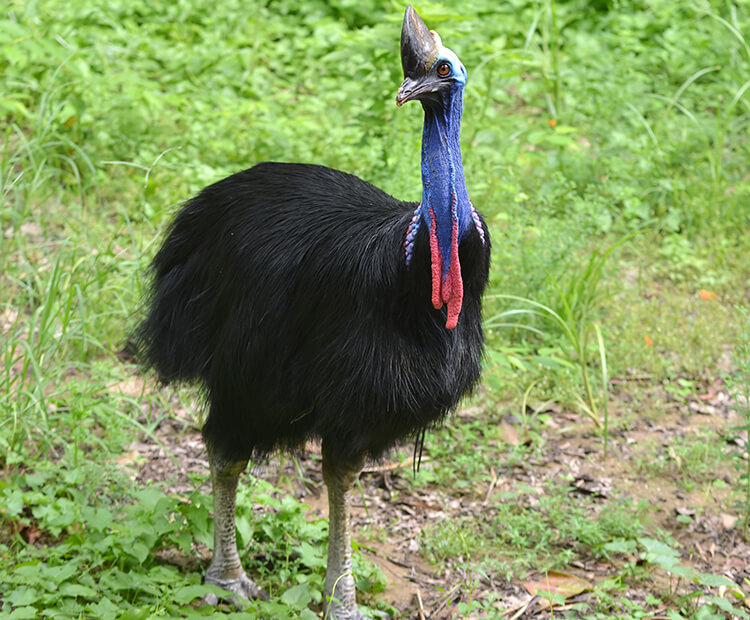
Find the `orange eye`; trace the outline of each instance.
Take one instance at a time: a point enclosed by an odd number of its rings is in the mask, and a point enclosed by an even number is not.
[[[437,68],[437,72],[439,76],[444,77],[448,76],[450,73],[450,67],[448,63],[441,63]]]

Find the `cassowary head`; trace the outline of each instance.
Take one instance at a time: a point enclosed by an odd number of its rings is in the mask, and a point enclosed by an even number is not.
[[[455,89],[464,87],[467,79],[466,69],[453,51],[443,46],[439,35],[434,31],[429,30],[412,7],[408,5],[404,19],[401,37],[401,58],[405,78],[398,91],[396,102],[399,106],[410,100],[419,100],[425,105],[435,104],[439,105],[443,103],[443,95]]]

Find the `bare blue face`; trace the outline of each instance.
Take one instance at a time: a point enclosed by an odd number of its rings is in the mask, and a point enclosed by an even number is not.
[[[441,104],[443,100],[442,95],[457,89],[461,89],[465,86],[467,79],[467,71],[455,53],[440,44],[437,48],[437,57],[423,75],[415,77],[407,76],[404,80],[399,89],[396,101],[399,106],[408,101],[413,100]]]
[[[435,63],[436,69],[442,64],[448,65],[448,69],[450,72],[447,77],[460,85],[465,86],[467,79],[467,73],[466,69],[457,56],[452,50],[441,45],[440,44],[438,57]]]

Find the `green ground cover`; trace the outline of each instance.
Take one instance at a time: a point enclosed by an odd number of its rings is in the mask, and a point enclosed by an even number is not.
[[[202,562],[182,564],[165,559],[171,552],[186,555],[210,539],[210,500],[196,477],[192,493],[169,493],[134,483],[118,460],[135,438],[155,439],[155,428],[195,398],[193,390],[163,391],[150,381],[135,390],[122,387],[137,371],[122,350],[138,315],[147,265],[171,215],[184,199],[210,182],[262,160],[315,162],[355,173],[401,199],[420,199],[419,158],[422,116],[417,106],[395,107],[395,92],[401,80],[398,40],[404,4],[371,0],[247,2],[9,0],[0,14],[0,612],[13,618],[203,616]],[[747,312],[750,301],[750,9],[738,1],[473,1],[457,9],[431,2],[414,7],[469,69],[461,143],[472,202],[485,214],[493,236],[493,264],[486,310],[488,353],[483,387],[470,405],[474,415],[457,417],[428,441],[429,464],[404,493],[430,488],[449,495],[486,486],[498,461],[507,469],[548,452],[567,411],[579,416],[575,427],[591,433],[594,457],[602,461],[610,439],[644,421],[661,425],[667,409],[710,400],[712,389],[747,397],[750,381]],[[420,538],[423,561],[462,567],[468,596],[450,614],[494,617],[503,601],[475,587],[489,572],[502,580],[536,570],[564,569],[581,556],[621,560],[583,608],[556,612],[557,617],[648,617],[651,612],[674,617],[743,617],[741,591],[750,596],[750,582],[675,567],[674,554],[686,544],[649,517],[648,507],[615,496],[603,506],[567,500],[558,486],[504,489],[486,513],[425,528]],[[244,560],[271,592],[274,600],[257,608],[268,617],[314,617],[319,611],[325,556],[325,521],[311,519],[300,503],[259,479],[244,499],[268,506],[265,518],[248,508],[238,523],[243,542],[255,537],[262,551]],[[679,437],[665,452],[645,438],[633,458],[632,474],[648,480],[678,478],[680,493],[701,492],[713,501],[702,509],[733,513],[746,542],[750,494],[747,439],[750,413],[737,397],[735,422]],[[359,584],[372,611],[393,611],[379,571],[360,552],[356,559]],[[509,441],[500,424],[512,411],[523,440]],[[688,591],[652,577],[656,568],[692,585]],[[628,601],[632,587],[648,590],[651,600]]]

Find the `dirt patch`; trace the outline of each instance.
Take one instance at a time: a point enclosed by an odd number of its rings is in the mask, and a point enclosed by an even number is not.
[[[488,486],[454,494],[450,489],[408,487],[405,480],[411,475],[411,463],[388,462],[366,468],[361,478],[364,502],[358,498],[352,507],[355,537],[372,562],[381,567],[389,586],[378,597],[401,611],[401,617],[457,618],[456,603],[471,596],[497,594],[507,617],[524,618],[550,615],[523,585],[494,575],[468,576],[460,564],[431,565],[421,554],[419,534],[424,528],[449,519],[475,518],[492,510],[492,497],[521,483],[542,489],[547,482],[564,476],[576,493],[596,498],[602,504],[615,495],[649,502],[656,527],[671,533],[682,545],[684,562],[703,572],[728,576],[737,583],[750,578],[750,546],[742,540],[727,500],[732,479],[727,472],[725,486],[696,483],[691,489],[681,481],[685,463],[676,446],[699,442],[702,433],[708,430],[731,439],[727,429],[733,415],[726,392],[714,385],[709,398],[674,401],[660,389],[648,396],[649,406],[660,407],[659,415],[646,418],[635,415],[610,433],[607,460],[603,458],[602,439],[591,431],[591,423],[574,412],[554,410],[550,422],[541,432],[546,446],[542,455],[515,467],[503,468],[501,458]],[[184,413],[161,421],[152,435],[132,444],[118,462],[131,470],[136,481],[163,481],[169,492],[186,493],[194,488],[189,476],[201,476],[206,491],[210,490],[207,463],[201,438],[191,416]],[[311,515],[328,516],[327,496],[320,471],[319,446],[312,444],[295,459],[276,457],[254,468],[254,475],[272,482],[292,481],[292,492],[310,507]],[[620,572],[623,561],[578,556],[568,569],[592,584]],[[621,393],[612,407],[626,420],[630,409],[644,406],[642,395],[639,403],[630,403],[628,394]],[[523,434],[512,415],[502,418],[510,441],[523,441]],[[651,591],[642,583],[623,594],[631,601],[645,601]],[[471,409],[461,412],[462,417],[486,415]],[[378,532],[377,541],[359,539],[372,531]],[[584,592],[567,602],[586,599]],[[463,584],[473,581],[471,593]]]

